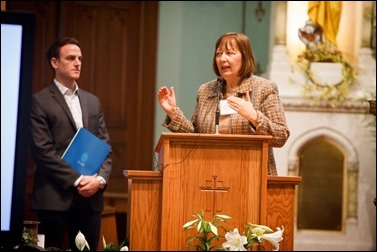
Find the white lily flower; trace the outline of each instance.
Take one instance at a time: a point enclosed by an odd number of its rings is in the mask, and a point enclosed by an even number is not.
[[[90,251],[90,248],[85,238],[84,234],[81,233],[81,231],[79,231],[75,238],[75,243],[77,248],[81,251],[83,251],[85,248],[86,246]]]
[[[227,215],[219,214],[214,215],[216,216],[223,219],[231,219],[231,217]]]
[[[264,234],[266,230],[262,228],[258,227],[255,227],[251,229],[252,233],[251,236],[252,234],[252,236],[257,238],[258,242],[261,242]]]
[[[107,247],[106,246],[106,244],[104,236],[102,236],[103,248]]]
[[[225,239],[228,241],[226,242],[225,242],[221,245],[226,249],[232,251],[246,251],[246,249],[244,245],[247,244],[247,240],[246,236],[241,236],[237,228],[235,228],[232,233],[231,231],[230,231],[225,234]]]
[[[197,231],[200,231],[202,227],[202,221],[199,221],[197,225]]]
[[[128,246],[124,246],[119,250],[122,251],[129,251]]]
[[[218,230],[216,226],[215,226],[210,222],[209,221],[210,228],[213,234],[214,233],[217,237],[218,235]]]
[[[282,236],[284,231],[284,227],[283,226],[281,230],[281,228],[277,227],[277,231],[273,233],[264,234],[262,235],[262,239],[269,241],[275,248],[274,251],[278,251],[279,249],[279,242],[283,240],[283,238]]]
[[[263,225],[252,224],[254,228],[258,228],[260,231],[260,229],[266,231],[264,232],[273,233],[274,231],[272,229],[267,226]]]
[[[191,221],[190,221],[184,224],[183,227],[184,228],[186,228],[190,226],[199,220],[196,219]]]

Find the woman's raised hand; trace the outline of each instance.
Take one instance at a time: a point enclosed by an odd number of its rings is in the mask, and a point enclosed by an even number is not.
[[[176,100],[175,96],[174,87],[171,87],[170,89],[165,86],[162,86],[158,91],[158,100],[161,106],[167,115],[171,118],[175,115],[176,109]]]

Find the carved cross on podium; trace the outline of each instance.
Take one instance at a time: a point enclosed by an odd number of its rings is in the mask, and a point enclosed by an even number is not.
[[[214,214],[216,213],[214,212],[222,212],[221,208],[220,210],[216,209],[216,193],[226,193],[229,191],[229,187],[225,187],[221,185],[223,185],[224,181],[220,180],[217,180],[217,175],[213,175],[212,178],[212,180],[206,180],[205,182],[205,186],[201,186],[200,188],[202,192],[208,192],[213,194],[212,197],[212,210],[208,209],[205,210],[205,212],[210,212]]]

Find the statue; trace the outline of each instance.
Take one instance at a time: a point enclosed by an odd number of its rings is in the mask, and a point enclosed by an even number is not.
[[[339,28],[340,19],[342,6],[342,1],[308,1],[308,15],[311,21],[315,25],[319,25],[322,29],[325,37],[327,41],[331,43],[336,44],[336,38]]]
[[[318,44],[322,43],[322,35],[323,31],[319,25],[313,25],[311,21],[307,20],[303,28],[299,28],[298,35],[301,41],[305,44],[307,49],[312,49],[316,48]]]

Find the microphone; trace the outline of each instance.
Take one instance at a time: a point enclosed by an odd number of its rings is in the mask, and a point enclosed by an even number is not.
[[[219,134],[219,126],[220,108],[220,91],[223,79],[220,75],[217,79],[217,91],[216,89],[217,95],[217,106],[215,120],[215,134]]]

